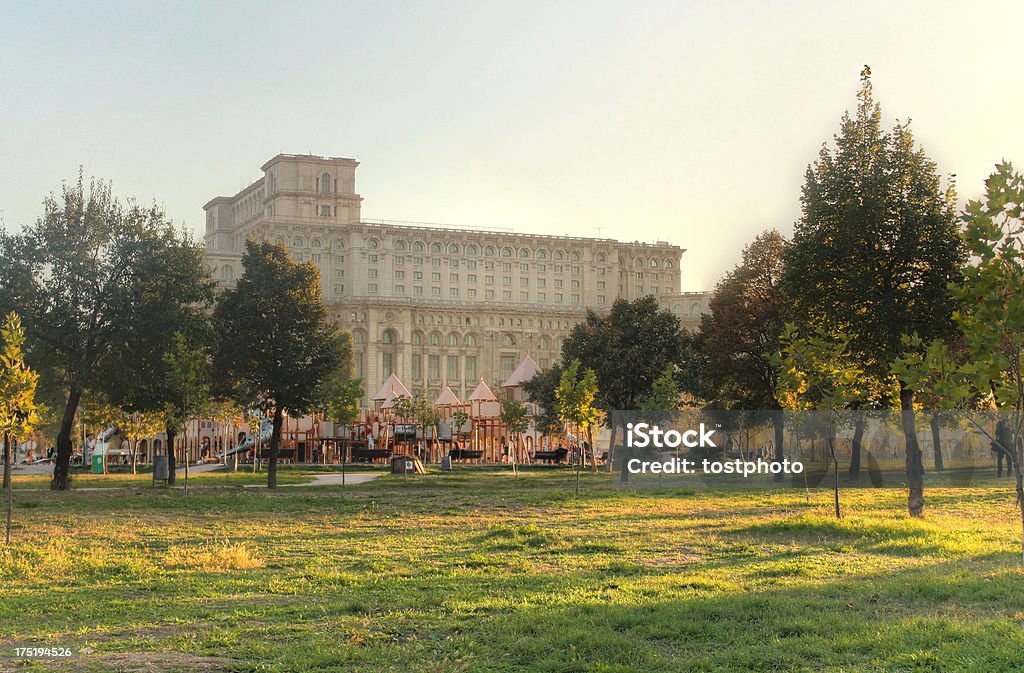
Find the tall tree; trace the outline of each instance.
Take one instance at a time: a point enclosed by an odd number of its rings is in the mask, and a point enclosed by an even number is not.
[[[709,303],[709,312],[701,316],[700,341],[704,362],[701,379],[704,383],[709,407],[726,410],[739,409],[743,410],[770,411],[774,432],[774,461],[783,462],[784,423],[777,391],[777,373],[771,362],[771,356],[779,350],[779,337],[783,329],[782,313],[785,300],[780,287],[782,277],[785,240],[777,230],[770,230],[759,235],[743,252],[742,261],[719,282]],[[775,479],[783,479],[781,472]]]
[[[535,427],[544,434],[552,434],[558,432],[560,428],[560,421],[556,393],[563,371],[561,364],[556,364],[539,372],[522,386],[530,401],[536,405],[537,413],[534,419]]]
[[[501,404],[500,418],[508,434],[511,445],[510,456],[513,472],[518,476],[518,464],[520,460],[520,449],[522,434],[526,432],[529,426],[528,411],[525,404],[516,400],[502,399]]]
[[[215,370],[234,398],[244,406],[256,404],[273,410],[267,487],[277,487],[277,465],[284,414],[304,414],[317,408],[324,380],[335,375],[343,360],[343,345],[337,326],[328,319],[327,311],[321,301],[319,271],[313,262],[295,263],[284,246],[249,240],[242,258],[243,274],[234,289],[226,290],[220,297],[214,315],[221,341],[215,356]]]
[[[69,489],[73,422],[83,392],[90,388],[103,390],[118,379],[99,375],[111,358],[131,361],[153,352],[162,353],[139,328],[159,319],[158,304],[150,298],[174,286],[163,271],[175,265],[164,262],[169,240],[181,244],[182,239],[157,206],[143,207],[130,200],[125,205],[113,196],[109,184],[93,179],[87,186],[81,174],[76,182],[64,185],[60,195],[50,195],[44,202],[44,215],[16,236],[4,237],[0,254],[0,296],[19,310],[25,322],[30,360],[42,373],[54,372],[63,387],[62,416],[56,444],[57,454],[51,488]],[[195,299],[191,296],[176,297],[171,298],[187,304]]]
[[[872,362],[870,374],[880,379],[888,375],[892,362],[906,353],[902,335],[916,333],[925,339],[950,338],[955,330],[952,316],[955,305],[947,286],[959,280],[966,255],[956,225],[955,193],[951,185],[944,191],[934,162],[915,146],[908,123],[897,123],[891,132],[882,131],[880,107],[873,98],[869,67],[862,71],[856,116],[844,114],[834,151],[823,145],[817,161],[807,169],[802,198],[802,215],[795,226],[793,240],[785,251],[782,287],[787,299],[787,318],[807,333],[822,325],[830,333],[841,332],[849,336],[849,349],[863,362]],[[899,394],[903,418],[908,484],[908,508],[912,516],[922,515],[924,505],[922,456],[915,429],[913,388],[901,380]]]
[[[966,224],[964,236],[974,263],[967,267],[963,281],[953,289],[962,306],[953,317],[962,334],[963,354],[954,351],[939,338],[925,344],[917,335],[904,338],[913,348],[909,355],[895,362],[894,371],[910,384],[928,388],[932,394],[945,400],[947,407],[956,410],[973,410],[979,400],[998,409],[994,430],[984,427],[973,413],[965,419],[990,437],[994,448],[1007,458],[1016,480],[1017,504],[1024,502],[1024,310],[1024,177],[1004,161],[986,181],[985,199],[969,201],[963,215]],[[1022,552],[1024,556],[1024,512],[1021,508]]]
[[[596,472],[596,465],[592,428],[600,421],[601,413],[595,402],[600,393],[595,370],[588,368],[580,374],[581,362],[576,358],[567,367],[563,373],[556,393],[560,418],[564,423],[574,425],[577,430],[583,432],[587,445],[587,451],[592,470]]]
[[[189,421],[199,417],[208,409],[210,401],[210,364],[208,353],[202,349],[190,346],[181,332],[174,332],[172,346],[163,356],[168,380],[172,389],[177,392],[177,399],[168,402],[163,412],[163,420],[167,427],[173,427],[184,435],[185,454],[184,491],[188,495],[189,468],[188,443],[187,429]],[[173,444],[169,443],[168,448],[169,454],[173,454]]]

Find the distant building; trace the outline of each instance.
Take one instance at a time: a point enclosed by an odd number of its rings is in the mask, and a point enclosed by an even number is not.
[[[285,243],[296,260],[314,262],[320,269],[324,302],[354,336],[357,373],[368,391],[376,390],[394,371],[414,390],[435,394],[447,383],[458,397],[466,400],[482,378],[499,388],[528,351],[542,369],[558,361],[562,341],[588,308],[607,311],[617,297],[631,299],[651,294],[680,317],[687,328],[695,328],[707,306],[708,292],[679,292],[681,248],[666,242],[646,243],[465,228],[429,224],[363,220],[360,215],[362,198],[355,191],[355,172],[359,163],[353,159],[281,154],[261,166],[264,176],[233,196],[212,198],[206,205],[205,242],[209,266],[216,280],[230,286],[241,273],[241,255],[247,237]]]

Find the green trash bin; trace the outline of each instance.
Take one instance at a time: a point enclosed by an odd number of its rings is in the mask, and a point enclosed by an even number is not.
[[[94,453],[92,456],[92,474],[103,474],[104,470],[104,455]]]

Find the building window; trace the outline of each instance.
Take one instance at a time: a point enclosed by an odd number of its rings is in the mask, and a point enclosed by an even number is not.
[[[511,376],[514,370],[515,364],[515,356],[511,355],[501,355],[500,362],[501,378],[504,380]]]
[[[527,291],[524,291],[520,292],[520,300],[523,301],[528,301],[529,297],[529,292]]]
[[[440,360],[440,355],[428,355],[428,379],[434,381],[438,380],[440,377],[440,368],[439,364]]]
[[[440,254],[442,251],[442,247],[439,243],[435,242],[430,245],[430,252],[436,254]]]
[[[476,283],[477,281],[477,275],[475,274],[468,274],[467,279],[468,283]]]
[[[563,287],[563,280],[561,279],[555,279],[554,282],[554,287],[559,288]]]
[[[404,265],[405,261],[405,257],[403,256],[397,256],[394,258],[396,266],[397,265]]]
[[[597,274],[602,276],[605,275],[605,268],[602,267],[597,269]]]
[[[370,278],[377,278],[377,269],[368,269],[367,272],[367,276]]]
[[[455,283],[459,282],[459,275],[456,273],[450,273],[449,276],[449,281]]]
[[[521,264],[520,267],[520,271],[523,272],[529,272],[529,264]]]
[[[494,290],[488,289],[489,290],[485,290],[485,298],[488,299],[492,299],[496,296]]]
[[[579,294],[573,294],[572,293],[571,298],[572,303],[577,303],[577,304],[581,302],[581,298]]]
[[[554,296],[554,300],[557,302],[562,302],[564,301],[564,297],[562,293],[555,293]]]
[[[370,283],[367,285],[367,289],[368,293],[376,293],[377,291],[377,284],[375,283]]]
[[[467,291],[467,296],[471,298],[473,298],[477,297],[477,292],[476,288],[469,288]]]
[[[486,277],[485,275],[485,284],[489,285],[493,285],[495,281],[495,277],[491,275],[487,275]]]
[[[386,375],[390,375],[393,370],[393,353],[382,353],[382,372]]]
[[[379,247],[379,243],[377,239],[373,238],[367,240],[367,247],[371,249],[376,249]]]
[[[459,254],[459,245],[452,243],[447,246],[447,254]]]
[[[418,380],[422,378],[422,356],[419,354],[413,354],[411,363],[412,369],[412,379]]]
[[[430,346],[436,346],[440,345],[440,335],[435,332],[430,334],[429,340]]]
[[[405,293],[405,289],[404,285],[396,285],[395,288],[395,294],[402,295],[406,294]]]
[[[320,211],[320,215],[323,217],[331,217],[331,207],[328,205],[322,205]]]
[[[542,291],[537,293],[537,300],[540,302],[546,301],[546,292]]]
[[[434,258],[432,259],[431,260],[431,266],[438,267],[441,265],[441,260],[438,258]]]
[[[537,280],[537,283],[538,287],[546,287],[546,279],[541,278]]]
[[[432,296],[440,296],[441,294],[441,288],[436,286],[431,288],[432,292]]]
[[[606,297],[603,295],[598,295],[597,300],[599,305],[600,304],[605,304],[606,302]]]
[[[364,374],[363,367],[363,353],[354,353],[354,360],[356,377],[363,378]]]
[[[414,286],[414,295],[423,295],[423,287],[421,286]]]
[[[510,272],[512,267],[511,263],[502,263],[502,270],[506,272]]]
[[[313,262],[318,263],[318,265],[321,261],[321,255],[318,253],[313,253],[311,256]]]
[[[337,294],[343,294],[344,292],[344,285],[337,285],[335,286],[334,287],[334,293]]]
[[[395,278],[401,280],[405,278],[405,274],[404,271],[398,270],[397,270],[393,273],[395,273]]]
[[[572,280],[571,283],[571,287],[575,289],[581,288],[580,287],[580,281],[578,280]]]
[[[459,295],[459,288],[453,287],[448,289],[451,297],[458,297]]]
[[[597,284],[597,289],[601,289],[601,290],[605,289],[606,285],[605,281],[598,281]]]
[[[377,263],[378,261],[378,256],[375,254],[372,254],[368,255],[368,261],[371,263]]]
[[[557,273],[562,273],[563,271],[563,266],[561,265],[555,265],[554,268],[554,272]]]
[[[466,262],[466,267],[469,269],[476,269],[477,267],[477,262],[474,260],[470,260]]]
[[[571,269],[571,273],[575,275],[577,275],[581,274],[581,267],[577,266],[572,266]]]
[[[528,286],[529,284],[529,278],[527,277],[521,277],[520,282],[521,286]]]
[[[511,300],[512,296],[512,295],[511,291],[503,291],[503,295],[502,296],[504,300]]]
[[[503,278],[503,285],[508,286],[512,285],[512,279],[510,276],[506,276],[504,277]]]
[[[331,191],[331,180],[329,174],[324,173],[321,178],[321,192],[328,193]]]
[[[465,361],[465,379],[468,381],[474,381],[477,377],[477,360],[476,356],[466,356]]]
[[[449,355],[447,358],[447,376],[449,380],[456,381],[460,380],[459,373],[459,365],[458,361],[459,359],[457,355]]]
[[[441,274],[438,272],[432,272],[431,277],[432,275],[432,281],[435,282],[440,282],[441,278]]]

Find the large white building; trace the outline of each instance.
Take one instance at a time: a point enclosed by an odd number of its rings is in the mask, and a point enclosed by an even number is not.
[[[558,236],[361,219],[361,201],[355,186],[356,160],[281,153],[262,165],[263,177],[233,196],[212,198],[206,205],[205,245],[213,278],[229,286],[241,273],[241,255],[247,237],[285,243],[296,260],[314,262],[320,269],[324,303],[354,337],[357,373],[372,392],[394,371],[415,391],[435,392],[447,383],[463,400],[481,378],[498,385],[512,373],[526,351],[544,368],[558,360],[562,341],[588,308],[607,310],[617,297],[632,299],[652,293],[693,329],[707,306],[707,292],[680,293],[680,260],[684,249],[668,243],[622,242],[610,239]]]

